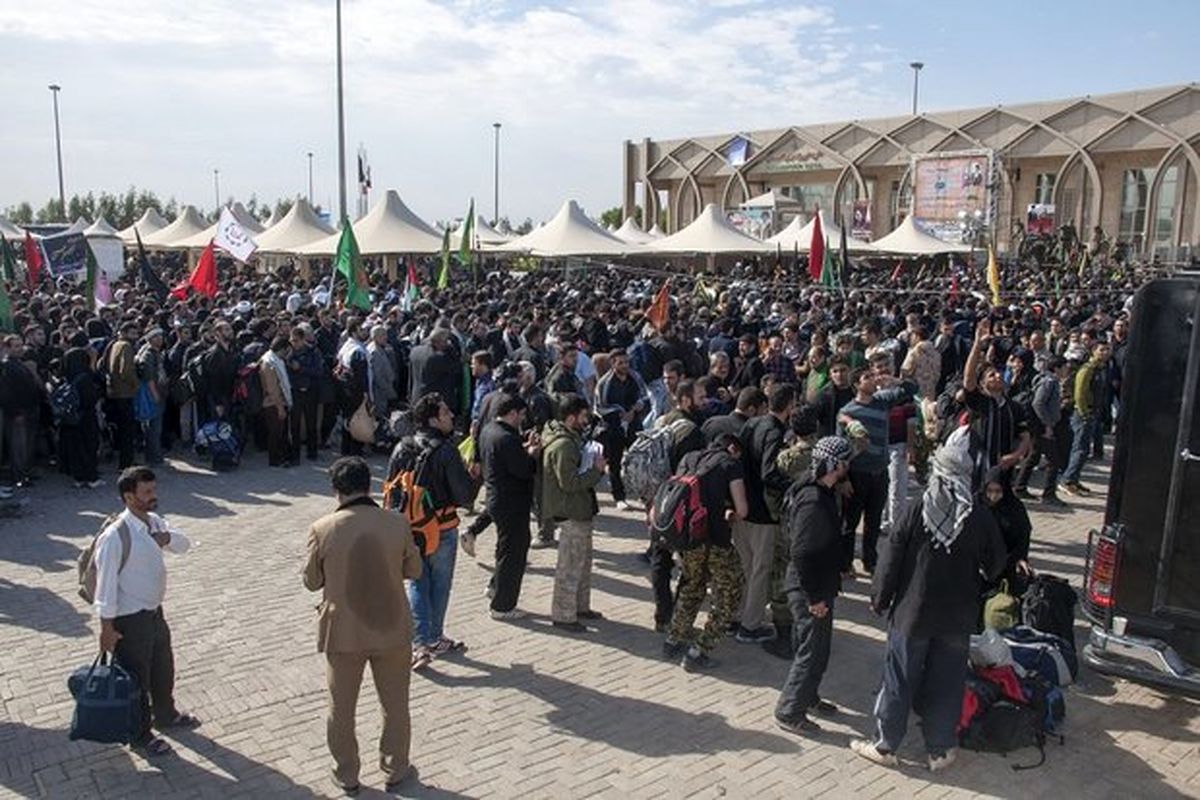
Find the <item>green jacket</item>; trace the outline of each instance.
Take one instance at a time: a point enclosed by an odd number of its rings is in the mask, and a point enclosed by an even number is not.
[[[1097,410],[1095,407],[1097,398],[1094,383],[1094,376],[1098,368],[1102,369],[1104,365],[1098,363],[1093,359],[1082,365],[1076,373],[1074,381],[1074,401],[1076,413],[1085,419],[1093,416]]]
[[[604,473],[593,467],[578,475],[584,443],[581,435],[571,431],[559,421],[553,421],[548,424],[543,441],[542,464],[542,497],[541,514],[543,519],[589,521],[599,512],[594,489]]]

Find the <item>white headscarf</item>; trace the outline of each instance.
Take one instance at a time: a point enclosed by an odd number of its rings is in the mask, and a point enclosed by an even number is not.
[[[952,544],[961,532],[973,507],[973,496],[971,480],[973,465],[970,453],[970,428],[963,426],[954,431],[943,445],[935,453],[931,461],[931,474],[922,502],[923,506],[922,515],[924,524],[933,538],[935,548],[941,546],[949,553]]]

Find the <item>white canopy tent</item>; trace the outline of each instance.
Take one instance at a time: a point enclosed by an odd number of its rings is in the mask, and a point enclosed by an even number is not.
[[[104,217],[100,217],[83,232],[95,256],[98,266],[110,281],[116,280],[124,272],[124,245],[117,231],[107,221]]]
[[[64,234],[83,233],[91,226],[91,223],[85,218],[81,216],[74,221],[71,226],[64,230],[58,235]]]
[[[877,252],[900,255],[917,256],[927,256],[948,253],[968,253],[971,249],[968,245],[948,243],[922,231],[918,228],[912,216],[908,216],[897,228],[887,235],[871,243]]]
[[[634,245],[643,245],[653,241],[657,238],[660,238],[640,229],[635,222],[632,216],[626,218],[621,227],[615,231],[614,235],[621,240]]]
[[[217,234],[219,223],[218,221],[192,236],[181,239],[169,245],[173,249],[204,249]],[[240,202],[230,207],[231,212],[237,221],[251,238],[257,243],[257,234],[262,232],[262,227]]]
[[[209,227],[207,223],[193,206],[189,205],[184,208],[175,221],[148,236],[143,235],[142,242],[148,247],[155,247],[164,248],[174,246],[176,243],[194,236],[204,231]]]
[[[259,253],[287,253],[297,248],[331,236],[334,232],[333,228],[322,221],[317,215],[306,199],[298,198],[286,215],[262,232],[254,237]]]
[[[793,210],[798,211],[803,208],[803,203],[772,189],[764,193],[749,199],[738,206],[742,209],[760,209]]]
[[[147,208],[136,223],[118,232],[120,237],[126,244],[136,244],[135,230],[140,235],[144,243],[146,238],[164,229],[169,223],[153,208]]]
[[[268,230],[282,220],[284,215],[280,215],[277,213],[277,209],[272,209],[266,221],[262,223],[264,230]]]
[[[648,233],[651,237],[655,239],[659,239],[664,238],[665,234],[662,230],[657,222],[656,222],[652,227]]]
[[[574,200],[567,200],[553,218],[540,227],[506,244],[496,248],[498,252],[523,253],[545,257],[601,256],[617,256],[640,251],[638,246],[627,243],[607,232],[599,225],[588,217]]]
[[[692,223],[676,233],[651,242],[644,247],[645,252],[684,254],[733,254],[762,253],[776,249],[763,241],[747,235],[736,229],[711,202]]]
[[[0,236],[9,240],[18,240],[24,238],[25,232],[5,217],[0,216]]]
[[[360,253],[364,255],[405,254],[429,254],[441,252],[442,236],[407,207],[394,189],[389,189],[382,200],[365,216],[352,225]],[[341,234],[335,234],[295,248],[289,251],[300,255],[313,256],[333,255],[336,251]]]
[[[781,232],[766,240],[768,244],[786,251],[797,251],[806,253],[810,250],[815,221],[815,216],[801,227],[799,216],[795,218]],[[822,231],[830,247],[836,250],[840,247],[841,228],[828,220],[824,211],[819,211]],[[849,237],[847,241],[848,251],[856,253],[866,253],[875,252],[877,248],[871,243]]]
[[[492,227],[480,214],[476,215],[474,232],[475,244],[485,249],[504,244],[515,238],[499,231]],[[462,223],[450,233],[450,244],[452,249],[457,249],[461,247],[461,237]]]

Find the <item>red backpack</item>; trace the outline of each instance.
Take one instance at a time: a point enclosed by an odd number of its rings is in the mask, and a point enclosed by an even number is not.
[[[703,477],[719,462],[719,458],[706,458],[696,462],[695,472],[687,472],[669,477],[656,490],[648,515],[648,521],[652,540],[672,551],[683,551],[705,545],[709,540],[708,511],[703,502],[701,484]]]

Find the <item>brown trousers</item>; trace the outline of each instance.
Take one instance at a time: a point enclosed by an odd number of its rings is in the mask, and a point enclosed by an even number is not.
[[[338,783],[347,787],[357,785],[360,765],[357,739],[355,729],[356,708],[365,665],[369,662],[383,713],[383,728],[379,743],[380,767],[388,781],[401,779],[408,769],[411,738],[411,725],[409,703],[411,648],[406,648],[374,653],[326,653],[330,702],[327,720],[327,742],[335,763],[334,776]]]

